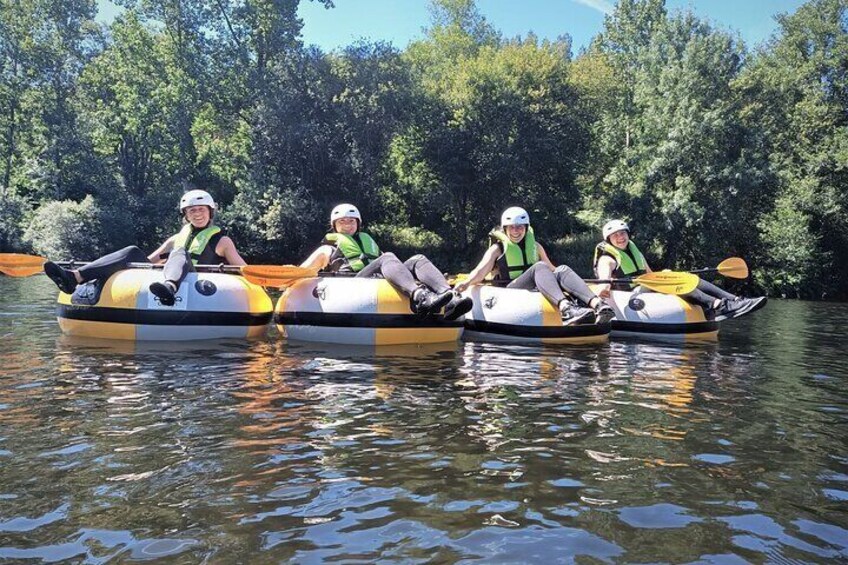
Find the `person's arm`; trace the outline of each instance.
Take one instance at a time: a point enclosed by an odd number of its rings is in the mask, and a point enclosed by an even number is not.
[[[549,258],[546,252],[540,243],[536,243],[537,252],[541,261],[548,265],[552,270],[556,268],[555,266]]]
[[[482,281],[493,269],[500,251],[499,245],[491,245],[475,268],[471,271],[466,279],[456,284],[454,288],[459,292],[464,292],[469,287]]]
[[[614,258],[603,254],[598,260],[597,269],[597,274],[599,279],[610,279],[616,267],[616,262]],[[608,283],[600,284],[597,294],[603,298],[609,298],[611,285]]]
[[[148,257],[149,261],[154,264],[164,263],[166,260],[161,258],[161,255],[172,252],[173,247],[173,243],[175,236],[171,236],[158,248],[152,253]]]
[[[231,238],[227,236],[222,236],[216,246],[215,252],[218,255],[225,258],[227,265],[242,266],[247,264],[238,252]]]
[[[300,267],[308,269],[316,268],[320,270],[326,268],[332,255],[334,248],[329,245],[322,245],[313,252],[300,266]]]

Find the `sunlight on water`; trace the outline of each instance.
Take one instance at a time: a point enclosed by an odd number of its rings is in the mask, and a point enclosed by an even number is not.
[[[593,558],[597,562],[834,562],[848,560],[847,365],[843,353],[845,305],[775,301],[755,315],[724,326],[719,342],[686,346],[618,340],[601,346],[517,347],[474,343],[370,349],[286,343],[272,330],[264,340],[144,345],[62,337],[53,314],[53,290],[44,278],[22,280],[0,279],[0,561],[81,561],[182,559],[187,562],[298,562],[398,560],[404,562],[561,562]]]

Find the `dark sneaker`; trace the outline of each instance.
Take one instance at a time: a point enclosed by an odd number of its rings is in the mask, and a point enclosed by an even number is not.
[[[444,315],[446,321],[452,321],[457,319],[471,310],[473,303],[472,299],[469,297],[464,297],[458,293],[453,293],[454,295],[452,299],[448,303],[445,308]]]
[[[722,321],[720,320],[736,318],[749,311],[751,305],[749,299],[738,297],[731,299],[721,299],[719,305],[715,308],[713,313],[716,320]]]
[[[438,294],[434,293],[428,289],[420,286],[413,294],[411,298],[411,310],[415,313],[423,316],[436,313],[451,300],[453,295],[452,291],[448,291]]]
[[[745,299],[748,303],[748,305],[738,316],[749,314],[764,307],[767,302],[767,298],[768,297],[764,296]]]
[[[722,302],[716,310],[715,314],[717,318],[722,319],[737,318],[757,310],[765,306],[768,297],[745,298],[737,298],[729,300],[722,300]]]
[[[596,317],[595,322],[597,324],[606,324],[610,322],[615,316],[615,312],[610,306],[602,302],[595,310]]]
[[[63,293],[72,294],[77,286],[76,278],[72,272],[63,268],[51,261],[44,262],[44,272],[57,286]]]
[[[595,313],[591,308],[582,307],[566,302],[560,307],[563,325],[567,326],[576,324],[589,319],[594,319]]]
[[[155,282],[150,284],[149,289],[152,294],[158,298],[160,303],[164,306],[173,306],[175,303],[176,286],[170,281],[165,281],[164,283],[160,282]]]

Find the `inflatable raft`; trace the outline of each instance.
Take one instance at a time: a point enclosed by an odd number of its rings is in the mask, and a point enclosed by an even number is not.
[[[466,336],[474,340],[538,344],[574,344],[597,343],[607,341],[611,325],[585,324],[563,326],[559,311],[552,306],[540,292],[500,287],[489,285],[475,285],[464,292],[474,300],[474,307],[465,317]]]
[[[408,299],[384,279],[345,277],[319,277],[299,280],[286,290],[278,301],[274,315],[276,326],[287,339],[304,341],[358,345],[390,345],[444,343],[458,340],[463,330],[462,321],[446,322],[441,316],[419,317],[411,312]]]
[[[612,336],[630,336],[670,341],[714,340],[718,337],[719,321],[707,319],[701,307],[689,303],[679,296],[649,292],[638,292],[613,290],[607,302],[614,309],[616,316],[612,322]]]
[[[151,269],[127,269],[114,274],[104,282],[94,281],[78,286],[73,295],[60,293],[57,308],[57,314],[60,327],[65,334],[74,336],[128,340],[193,340],[223,338],[246,338],[264,335],[272,317],[273,303],[262,287],[252,284],[238,274],[205,272],[188,274],[179,288],[174,306],[163,306],[148,289],[150,283],[162,280],[162,271]]]

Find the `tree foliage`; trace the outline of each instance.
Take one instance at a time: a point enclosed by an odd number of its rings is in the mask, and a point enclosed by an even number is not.
[[[769,42],[750,52],[737,36],[684,11],[669,12],[663,0],[620,0],[589,48],[573,58],[569,37],[544,42],[533,36],[506,38],[484,18],[473,0],[432,0],[430,23],[422,37],[402,50],[387,44],[359,42],[329,54],[302,43],[297,0],[118,0],[125,11],[108,26],[95,24],[95,0],[0,0],[0,249],[34,249],[59,258],[86,258],[132,242],[149,249],[175,230],[177,198],[188,187],[207,187],[221,205],[218,216],[249,261],[297,261],[321,240],[331,206],[344,201],[357,203],[384,248],[405,253],[424,251],[446,269],[465,269],[478,255],[503,208],[520,204],[530,211],[537,234],[554,256],[586,274],[603,220],[622,216],[657,267],[691,267],[739,254],[750,260],[757,284],[773,293],[809,297],[848,297],[848,172],[848,29],[845,0],[810,0],[794,13],[779,16],[779,29]]]

